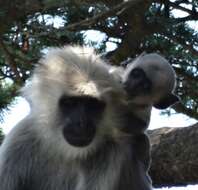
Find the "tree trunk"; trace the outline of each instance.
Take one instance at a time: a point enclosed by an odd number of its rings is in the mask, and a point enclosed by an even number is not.
[[[148,132],[150,137],[152,148],[152,164],[150,170],[150,174],[153,181],[153,185],[156,187],[165,186],[178,186],[190,184],[194,184],[198,183],[198,122],[195,125],[183,128],[172,128],[166,127],[158,129],[153,130]]]

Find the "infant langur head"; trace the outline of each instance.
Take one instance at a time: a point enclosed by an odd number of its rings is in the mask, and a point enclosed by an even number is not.
[[[144,54],[140,55],[137,59],[128,65],[124,73],[122,81],[124,86],[124,88],[129,96],[130,101],[137,104],[147,105],[147,104],[155,107],[159,109],[164,109],[168,107],[178,101],[178,97],[174,93],[176,82],[176,75],[173,69],[167,60],[161,56],[152,52],[151,54]]]
[[[119,98],[116,99],[116,97],[122,96],[122,89],[114,79],[108,72],[108,66],[94,53],[92,49],[87,48],[66,46],[68,47],[53,49],[41,60],[41,64],[36,69],[31,80],[24,90],[24,94],[29,101],[31,106],[31,115],[36,118],[36,122],[43,128],[38,130],[43,132],[45,138],[56,137],[59,142],[64,138],[67,143],[73,147],[85,147],[91,144],[100,132],[115,130],[111,126],[116,126],[118,122],[118,117],[114,116],[117,112],[115,106],[119,104]],[[109,97],[113,95],[113,99]]]

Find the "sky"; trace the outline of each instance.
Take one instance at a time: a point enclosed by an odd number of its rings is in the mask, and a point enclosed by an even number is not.
[[[149,127],[149,129],[154,129],[162,127],[186,127],[197,122],[197,121],[186,116],[182,114],[175,114],[174,111],[171,111],[172,114],[170,116],[166,115],[161,115],[161,111],[154,109],[152,111],[151,119]],[[7,113],[4,118],[4,123],[0,123],[0,128],[2,128],[4,133],[8,134],[11,129],[22,119],[29,113],[30,109],[29,105],[26,101],[26,100],[21,97],[17,97],[14,104]],[[100,33],[93,30],[90,30],[84,33],[88,41],[89,40],[99,42],[103,40],[105,36],[105,35]],[[162,189],[159,190],[196,190],[198,189],[198,185],[196,186],[192,186],[188,185],[190,186],[184,187],[160,188]],[[115,43],[107,42],[107,50],[110,51],[116,48],[116,47]],[[197,22],[192,21],[188,23],[192,28],[198,31],[198,22]],[[174,14],[179,16],[180,17],[186,16],[184,12],[177,10],[178,11],[174,11]],[[60,21],[58,17],[54,25],[57,26],[57,27],[61,25],[61,19]]]

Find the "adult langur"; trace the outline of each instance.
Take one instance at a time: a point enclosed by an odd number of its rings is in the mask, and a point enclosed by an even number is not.
[[[109,74],[109,68],[91,49],[87,48],[66,46],[65,48],[59,49],[52,49],[40,62],[27,86],[22,90],[23,94],[29,102],[31,107],[31,111],[29,115],[16,126],[6,137],[0,149],[0,182],[1,190],[97,190],[148,190],[152,189],[151,184],[142,162],[136,155],[135,143],[136,141],[134,135],[122,130],[128,127],[128,115],[131,121],[142,122],[142,118],[136,118],[136,115],[132,113],[128,114],[127,98],[126,91],[122,89],[122,84],[118,83],[114,76]]]

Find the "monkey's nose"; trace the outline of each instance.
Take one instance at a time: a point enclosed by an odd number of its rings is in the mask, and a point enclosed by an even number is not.
[[[138,81],[133,80],[135,81],[129,81],[129,80],[125,82],[124,81],[123,86],[124,90],[126,91],[128,95],[133,96],[135,96],[137,93],[138,87],[139,89],[139,85]]]
[[[77,121],[75,122],[70,123],[72,124],[66,125],[63,129],[63,134],[65,139],[70,145],[80,147],[88,146],[92,141],[95,136],[96,130],[96,128],[92,123],[83,121],[83,124],[82,121]]]

